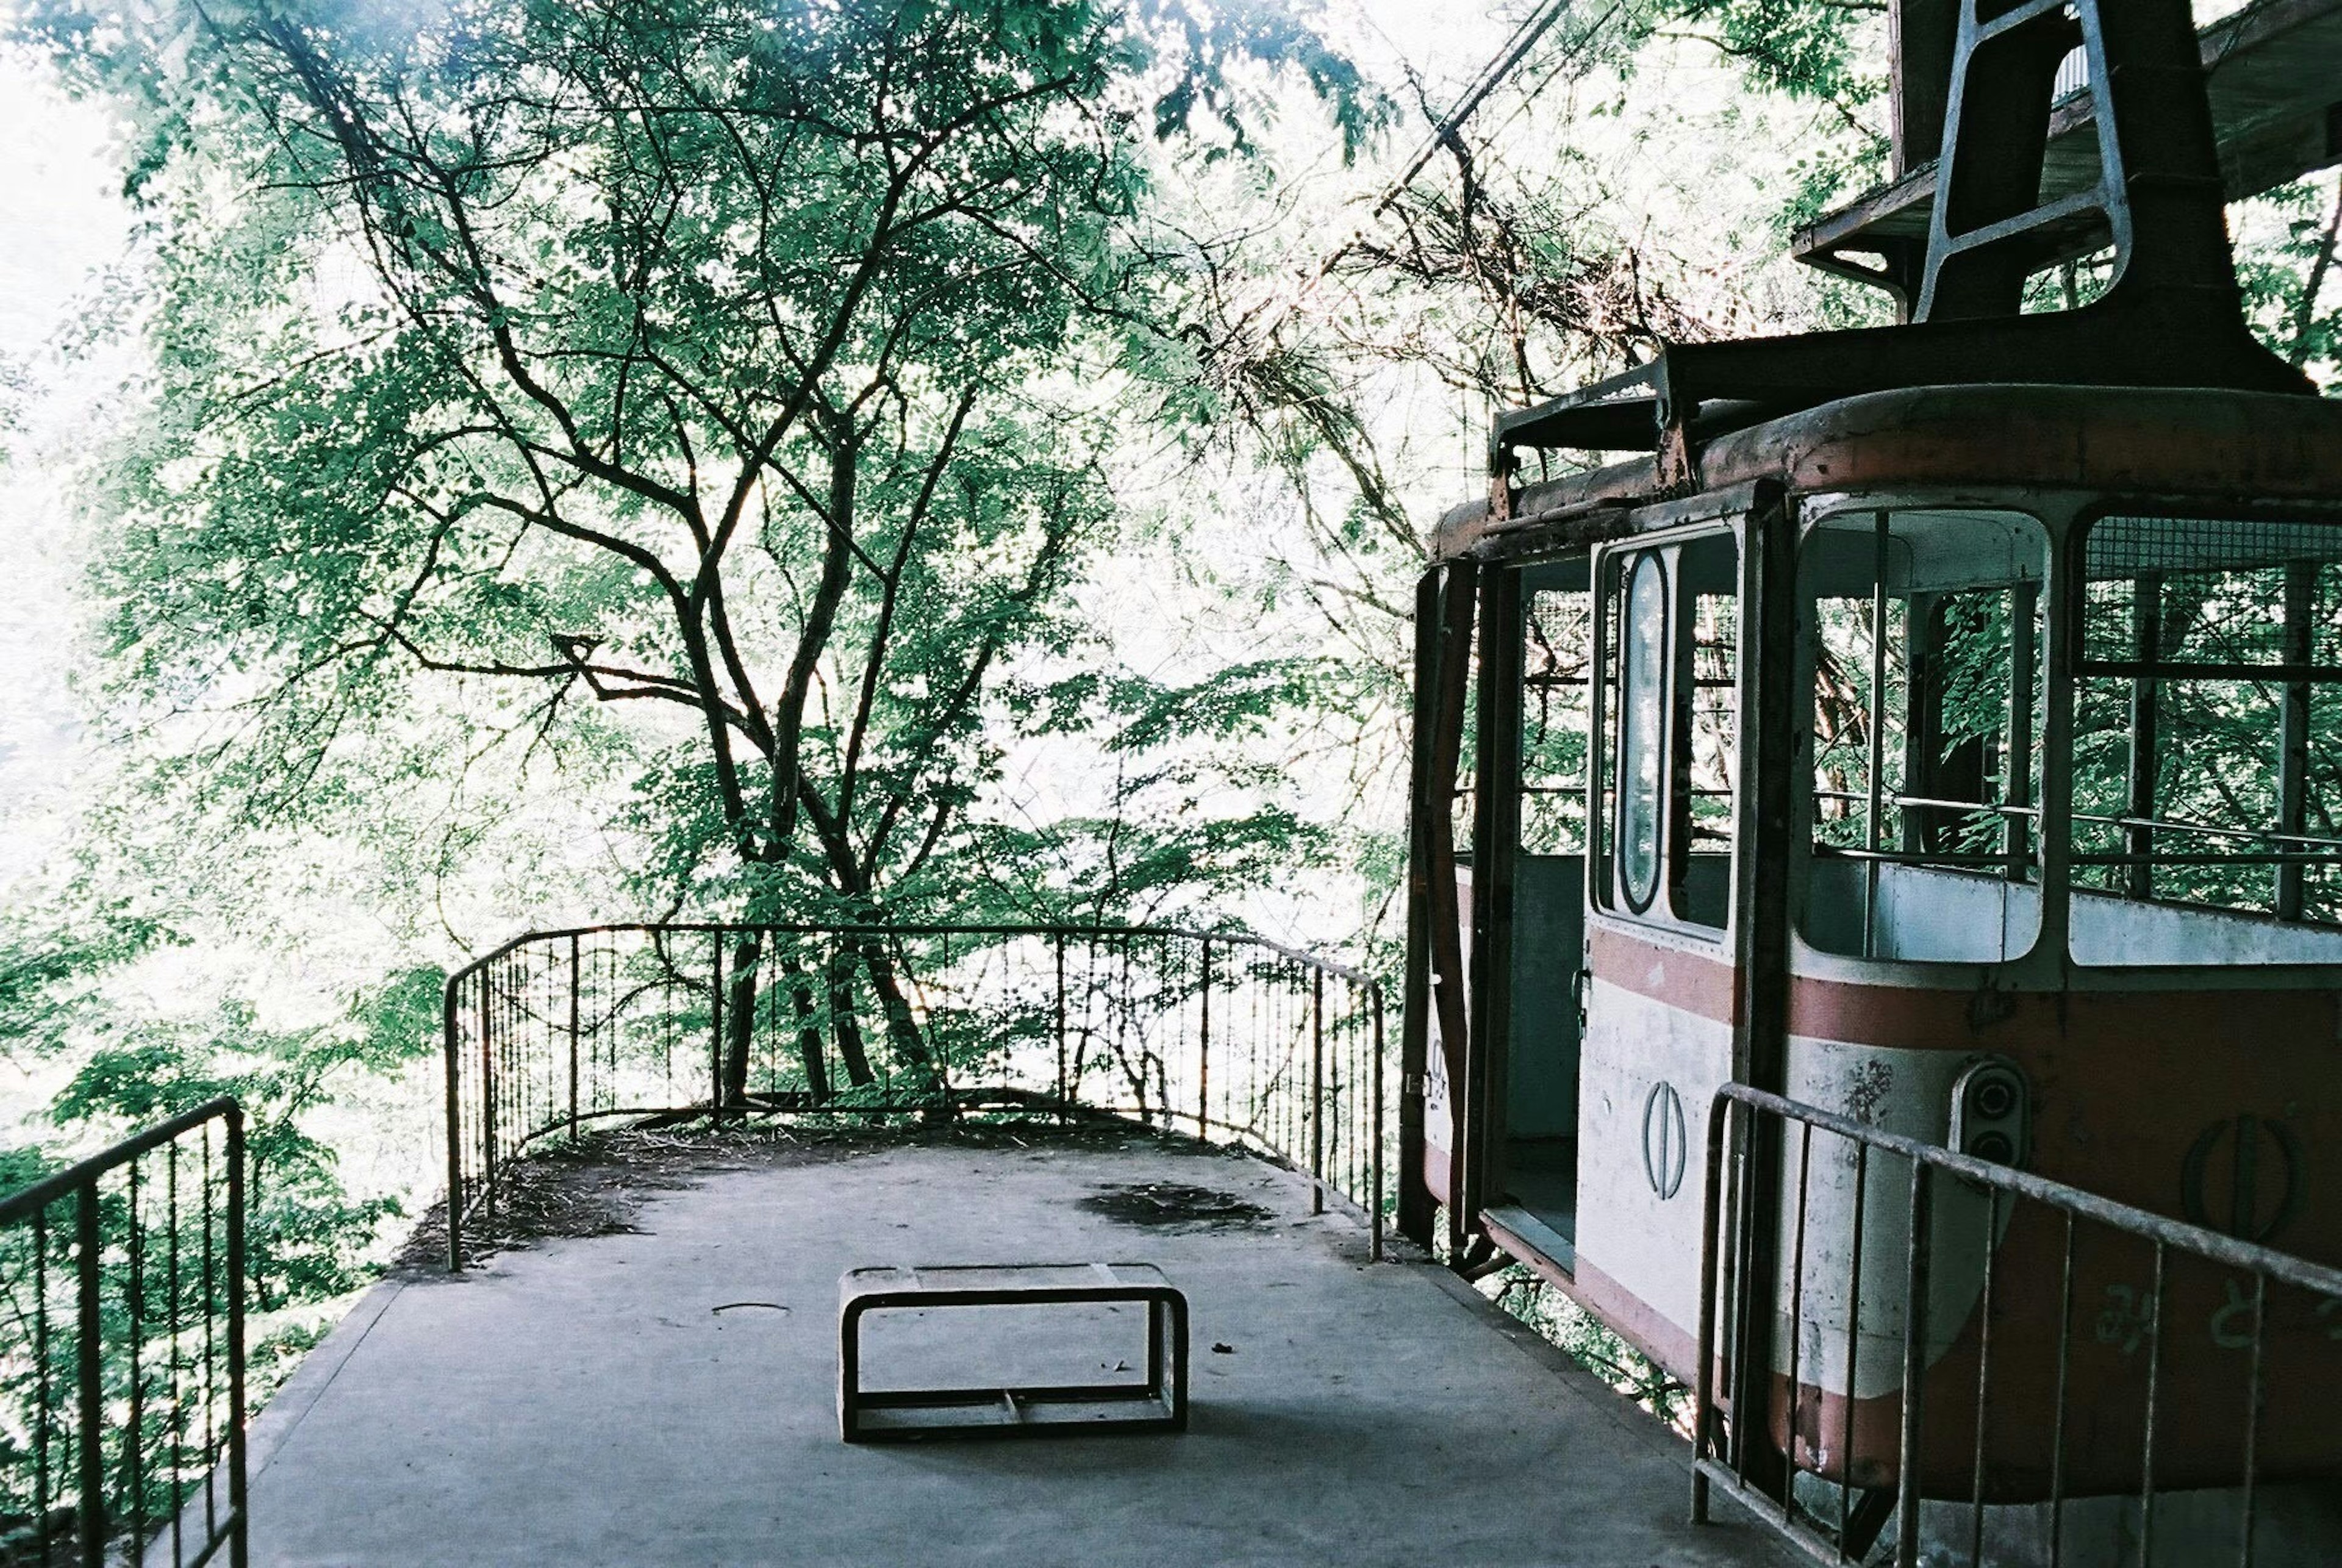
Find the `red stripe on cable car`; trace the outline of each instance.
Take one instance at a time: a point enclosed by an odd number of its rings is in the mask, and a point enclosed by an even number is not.
[[[2080,1019],[2088,1036],[2187,1038],[2209,1044],[2342,1038],[2336,995],[2325,991],[2201,990],[2031,992],[1980,992],[1964,967],[1959,984],[1938,987],[1860,984],[1797,975],[1790,982],[1788,1032],[1798,1036],[1902,1049],[1972,1051],[2072,1036]],[[1595,978],[1668,1006],[1729,1026],[1739,1021],[1737,971],[1729,962],[1597,921],[1589,933]]]
[[[1591,931],[1591,958],[1594,977],[1664,1004],[1730,1026],[1738,1019],[1737,971],[1730,962],[1669,944],[1646,940],[1613,926],[1595,923]]]

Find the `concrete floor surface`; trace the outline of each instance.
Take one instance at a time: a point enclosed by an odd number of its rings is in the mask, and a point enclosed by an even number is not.
[[[1308,1216],[1306,1185],[1256,1161],[1134,1144],[1125,1151],[1035,1147],[896,1146],[842,1160],[715,1174],[645,1203],[636,1233],[547,1242],[457,1279],[417,1275],[385,1282],[308,1361],[255,1424],[253,1540],[255,1564],[1554,1564],[1645,1568],[1797,1561],[1760,1528],[1739,1519],[1698,1531],[1686,1524],[1686,1447],[1431,1264],[1367,1262],[1364,1227],[1347,1215]],[[863,1263],[1152,1261],[1187,1293],[1193,1313],[1193,1422],[1187,1433],[846,1446],[835,1413],[837,1276]],[[1272,1216],[1250,1226],[1143,1228],[1086,1210],[1080,1201],[1116,1183],[1196,1184],[1251,1200]],[[1026,1363],[1115,1353],[1098,1322],[1070,1321],[1059,1333],[1002,1335]],[[906,1353],[936,1355],[933,1326],[900,1336]]]

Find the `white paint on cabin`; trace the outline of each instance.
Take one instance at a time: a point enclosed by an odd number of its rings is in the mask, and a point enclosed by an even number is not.
[[[2342,964],[2342,928],[2277,921],[2272,916],[2175,904],[2147,903],[2076,888],[2071,894],[2070,943],[2076,962],[2092,965]],[[1973,872],[1879,863],[1870,956],[1884,961],[1987,964],[2013,961],[2032,949],[2041,922],[2039,886]],[[1812,860],[1801,930],[1807,943],[1827,953],[1860,955],[1867,862],[1817,857]]]
[[[1697,1329],[1706,1114],[1716,1091],[1731,1076],[1731,1026],[1650,999],[1597,973],[1593,978],[1580,1083],[1577,1255],[1691,1336]],[[1671,1197],[1661,1198],[1646,1174],[1645,1111],[1653,1088],[1663,1080],[1675,1088],[1683,1106],[1687,1144],[1682,1180]],[[1650,962],[1662,972],[1669,961],[1664,951],[1653,950]]]
[[[2041,917],[2038,885],[1970,873],[1817,856],[1811,863],[1802,928],[1807,942],[1827,952],[1861,956],[1866,871],[1875,864],[1878,875],[1869,956],[1884,960],[1992,964],[2018,957],[2032,947]]]
[[[1786,1254],[1777,1288],[1774,1369],[1787,1372],[1792,1293],[1798,1293],[1798,1381],[1842,1394],[1848,1386],[1848,1283],[1854,1260],[1857,1146],[1845,1138],[1817,1131],[1813,1136],[1807,1176],[1802,1275],[1787,1256],[1798,1232],[1799,1134],[1794,1124],[1787,1130],[1782,1156],[1780,1231]],[[1953,1082],[1979,1057],[1958,1052],[1915,1052],[1792,1035],[1788,1048],[1787,1096],[1885,1131],[1940,1145],[1947,1140]],[[1859,1333],[1853,1351],[1855,1394],[1870,1399],[1900,1387],[1905,1326],[1911,1163],[1875,1148],[1869,1155],[1861,1232]],[[1981,1297],[1988,1201],[1981,1190],[1938,1174],[1933,1181],[1935,1236],[1926,1321],[1926,1357],[1930,1365],[1946,1353]],[[2004,1203],[1999,1232],[2005,1235],[2009,1205]]]
[[[2144,903],[2077,888],[2071,894],[2070,947],[2077,963],[2099,965],[2327,964],[2342,963],[2342,929],[2280,921],[2269,915],[2169,904]]]

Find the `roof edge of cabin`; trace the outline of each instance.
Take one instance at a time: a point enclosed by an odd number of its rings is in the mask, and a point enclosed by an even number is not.
[[[1701,492],[1720,490],[1770,476],[1807,491],[1901,484],[2027,484],[2178,494],[2249,490],[2260,501],[2342,497],[2342,399],[2228,390],[1997,383],[1903,388],[1851,396],[1717,436],[1696,455]],[[1444,514],[1431,536],[1435,560],[1467,554],[1497,530],[1512,535],[1562,523],[1594,508],[1631,506],[1666,497],[1655,457],[1638,457],[1520,488],[1502,524],[1494,524],[1486,497],[1462,504]]]

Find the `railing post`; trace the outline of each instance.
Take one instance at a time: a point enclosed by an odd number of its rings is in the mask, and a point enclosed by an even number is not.
[[[1720,1093],[1710,1106],[1705,1179],[1692,1443],[1691,1523],[1701,1525],[1709,1522],[1709,1482],[1704,1466],[1713,1444],[1714,1385],[1717,1348],[1718,1281],[1721,1251],[1722,1194],[1726,1131],[1734,1103]]]
[[[1062,930],[1055,934],[1055,988],[1054,1031],[1056,1062],[1056,1099],[1061,1125],[1066,1121],[1069,1091],[1066,1039],[1066,935]]]
[[[568,944],[568,1092],[569,1104],[568,1129],[570,1141],[575,1144],[579,1137],[580,937],[572,933]]]
[[[711,1116],[716,1125],[722,1125],[724,1107],[724,932],[720,927],[711,932]]]
[[[1382,993],[1379,984],[1369,982],[1367,994],[1371,1010],[1373,1065],[1372,1144],[1370,1168],[1371,1186],[1370,1261],[1380,1262],[1384,1258],[1385,1147],[1385,1025]]]
[[[245,1312],[245,1157],[244,1118],[240,1106],[226,1107],[227,1265],[230,1279],[227,1338],[229,1395],[229,1438],[230,1568],[246,1568],[248,1551],[247,1492]]]
[[[1324,1213],[1324,1099],[1323,969],[1312,967],[1312,1066],[1310,1110],[1311,1135],[1312,1214]]]
[[[484,1213],[493,1220],[496,1211],[496,1189],[497,1080],[491,1026],[493,1009],[491,1002],[493,963],[479,967],[479,1017],[482,1072],[481,1104]]]
[[[78,1305],[76,1354],[78,1392],[77,1453],[80,1491],[79,1517],[80,1557],[85,1568],[104,1568],[107,1532],[104,1493],[103,1417],[101,1340],[102,1322],[98,1178],[93,1174],[76,1193],[75,1238]],[[45,1369],[36,1369],[35,1375],[45,1375]]]
[[[1898,1471],[1897,1568],[1918,1568],[1920,1507],[1918,1479],[1922,1387],[1926,1366],[1927,1294],[1929,1290],[1932,1246],[1929,1196],[1933,1166],[1917,1159],[1913,1161],[1907,1266]]]
[[[1209,1078],[1211,1032],[1212,944],[1209,935],[1201,938],[1200,1012],[1198,1057],[1198,1093],[1196,1116],[1196,1134],[1199,1142],[1209,1141]]]
[[[443,1036],[445,1085],[446,1219],[449,1273],[461,1273],[463,1266],[461,1234],[464,1206],[462,1156],[459,973],[449,977],[443,988]]]

